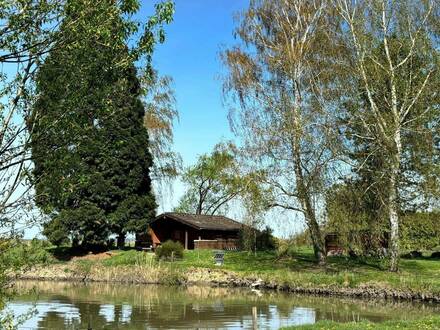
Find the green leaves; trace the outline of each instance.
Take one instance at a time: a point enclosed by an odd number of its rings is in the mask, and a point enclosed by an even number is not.
[[[60,29],[62,34],[69,42],[69,47],[54,48],[40,68],[37,77],[38,100],[35,104],[30,125],[33,129],[31,145],[35,166],[33,174],[39,207],[50,213],[52,219],[45,228],[45,233],[52,241],[60,243],[68,238],[85,246],[104,245],[110,233],[121,234],[146,230],[149,221],[154,218],[156,205],[151,189],[150,169],[152,165],[152,157],[149,151],[149,136],[144,124],[145,109],[141,100],[143,93],[138,79],[135,61],[144,55],[151,56],[157,39],[156,27],[169,20],[162,15],[145,23],[151,28],[147,32],[146,47],[136,43],[128,45],[128,39],[138,29],[138,25],[127,17],[134,13],[139,7],[138,1],[127,0],[120,3],[120,8],[114,1],[103,1],[93,5],[90,0],[71,0],[66,7],[65,16]]]
[[[196,164],[186,169],[182,177],[183,181],[187,184],[188,188],[179,205],[177,211],[200,214],[212,214],[225,213],[231,201],[235,199],[242,198],[253,195],[258,188],[253,179],[256,173],[245,173],[240,167],[235,151],[235,147],[231,145],[219,144],[214,147],[213,153],[200,156]]]
[[[138,47],[137,47],[131,51],[135,59],[138,60],[145,56],[147,67],[151,66],[152,54],[154,51],[155,44],[165,42],[165,34],[164,25],[172,23],[174,12],[174,2],[170,1],[164,1],[166,2],[161,2],[155,5],[155,14],[148,19],[144,27],[144,31],[138,42]],[[152,75],[152,70],[149,71]]]
[[[137,0],[123,0],[122,2],[121,0],[120,6],[121,12],[125,14],[135,14],[140,8],[140,2]]]

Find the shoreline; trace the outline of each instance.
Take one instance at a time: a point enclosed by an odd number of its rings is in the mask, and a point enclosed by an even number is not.
[[[47,267],[32,269],[17,277],[13,280],[54,282],[107,283],[153,285],[204,286],[218,287],[245,288],[318,296],[348,298],[371,299],[440,303],[440,294],[419,291],[395,289],[378,285],[362,284],[357,287],[343,287],[336,284],[329,286],[313,286],[309,284],[303,286],[291,283],[282,283],[275,280],[269,280],[256,276],[250,276],[223,269],[193,268],[184,270],[162,267],[158,269],[146,268],[140,266],[120,267],[94,267],[85,272],[79,272],[72,269],[51,266]]]

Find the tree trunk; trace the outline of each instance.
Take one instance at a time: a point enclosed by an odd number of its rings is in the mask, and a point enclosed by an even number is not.
[[[390,232],[390,240],[389,244],[390,256],[390,271],[394,272],[398,270],[399,256],[399,220],[397,208],[397,195],[395,191],[391,191],[389,198],[389,210]],[[393,187],[390,188],[394,190]]]
[[[400,252],[399,245],[399,214],[398,189],[397,184],[399,173],[401,150],[401,140],[400,131],[398,128],[394,135],[395,152],[390,168],[388,206],[388,213],[390,225],[390,239],[389,243],[390,259],[390,271],[394,272],[398,270],[399,256]]]
[[[117,238],[117,248],[119,249],[123,249],[125,246],[125,240],[126,236],[125,233],[120,233]]]
[[[323,241],[322,234],[317,221],[315,212],[309,191],[307,189],[301,165],[301,148],[299,143],[297,119],[295,114],[294,122],[295,132],[293,135],[293,150],[295,175],[298,197],[304,211],[306,223],[309,229],[315,256],[319,264],[324,265],[326,262],[325,246]]]
[[[325,246],[322,238],[322,234],[318,224],[315,218],[312,218],[307,220],[309,230],[310,230],[312,242],[315,258],[317,259],[318,263],[322,265],[326,264],[326,259]]]

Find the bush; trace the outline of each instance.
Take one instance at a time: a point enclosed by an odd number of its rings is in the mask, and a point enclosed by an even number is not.
[[[17,270],[23,267],[28,267],[37,264],[47,264],[53,262],[53,258],[51,254],[47,251],[48,243],[44,241],[34,239],[29,242],[25,242],[18,240],[10,241],[8,249],[7,249],[0,254],[0,264],[4,267],[8,269],[13,269]]]
[[[156,254],[157,258],[162,259],[166,259],[179,258],[183,258],[183,253],[184,249],[182,243],[169,240],[165,242],[160,246],[156,248]]]
[[[424,251],[434,250],[440,246],[440,212],[417,212],[404,214],[402,217],[401,232],[401,245],[404,250],[410,251],[415,250],[420,251]]]
[[[296,245],[290,240],[280,240],[276,251],[277,258],[282,258],[287,257],[291,258],[295,256],[296,249],[295,251]]]
[[[245,227],[241,230],[239,234],[240,246],[241,249],[247,251],[253,251],[255,250],[260,251],[264,251],[275,250],[277,246],[275,237],[272,234],[273,230],[267,226],[264,230],[260,231],[251,227]]]
[[[266,251],[275,250],[277,246],[276,240],[274,236],[273,235],[273,230],[268,226],[266,226],[264,230],[263,230],[257,234],[257,240],[256,244],[257,250],[262,251]]]

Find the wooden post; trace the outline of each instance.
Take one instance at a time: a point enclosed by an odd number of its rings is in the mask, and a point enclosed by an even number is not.
[[[188,247],[188,232],[189,231],[185,230],[185,248],[187,251]]]
[[[256,330],[258,329],[258,323],[257,314],[257,310],[256,306],[253,306],[252,309],[252,321],[253,329]]]

